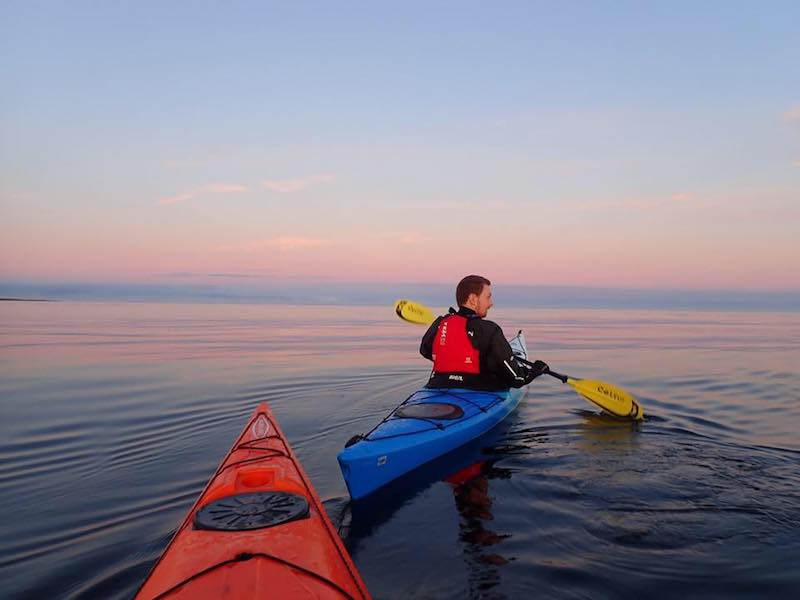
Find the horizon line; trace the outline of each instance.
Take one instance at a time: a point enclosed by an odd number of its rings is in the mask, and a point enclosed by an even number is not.
[[[221,285],[217,282],[211,283],[12,282],[0,280],[0,299],[23,301],[173,302],[188,303],[237,303],[343,305],[391,305],[399,298],[409,298],[433,306],[453,304],[454,287],[449,284],[398,283],[389,289],[386,283],[307,282],[279,283],[267,286]],[[786,312],[800,312],[800,290],[737,290],[641,288],[546,285],[502,285],[502,294],[497,294],[497,307],[632,309],[756,310]]]

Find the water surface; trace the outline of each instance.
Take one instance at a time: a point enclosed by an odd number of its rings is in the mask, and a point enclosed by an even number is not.
[[[425,380],[429,367],[416,351],[422,330],[394,319],[390,307],[0,302],[0,515],[0,585],[6,598],[130,598],[259,401],[269,402],[344,538],[370,590],[378,598],[566,598],[783,597],[800,588],[800,315],[796,313],[508,309],[491,314],[509,334],[524,328],[532,355],[573,376],[607,379],[638,395],[648,419],[637,425],[606,420],[568,387],[548,377],[535,380],[517,412],[488,436],[415,474],[368,502],[351,506],[334,457],[346,439],[369,428]]]

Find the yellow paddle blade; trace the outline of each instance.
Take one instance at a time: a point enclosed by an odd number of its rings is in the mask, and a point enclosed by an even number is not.
[[[635,397],[618,387],[603,381],[595,380],[577,380],[570,378],[567,381],[580,395],[606,412],[616,417],[637,420],[643,419],[644,412]]]
[[[412,323],[424,325],[430,325],[435,319],[433,313],[425,306],[409,300],[398,300],[395,304],[395,313],[402,319]]]

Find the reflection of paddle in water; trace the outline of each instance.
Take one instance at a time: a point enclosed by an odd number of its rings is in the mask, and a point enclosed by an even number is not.
[[[471,598],[500,584],[500,574],[495,567],[503,565],[512,560],[497,553],[487,552],[488,548],[510,537],[510,534],[499,534],[485,527],[486,522],[493,520],[492,507],[492,500],[489,494],[489,478],[510,477],[508,470],[494,468],[494,461],[481,460],[449,476],[444,480],[452,486],[456,506],[461,516],[459,539],[465,544],[464,548],[468,561]]]
[[[639,452],[639,440],[640,422],[632,421],[623,421],[605,414],[599,414],[587,411],[580,411],[579,413],[583,419],[578,428],[580,435],[577,439],[577,447],[587,454],[620,455]],[[599,466],[605,465],[604,460]]]

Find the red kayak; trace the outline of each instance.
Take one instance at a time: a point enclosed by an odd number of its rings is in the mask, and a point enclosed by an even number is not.
[[[174,598],[209,599],[263,599],[267,598],[366,599],[370,596],[336,530],[330,521],[320,500],[267,405],[262,402],[138,591],[136,599]]]

